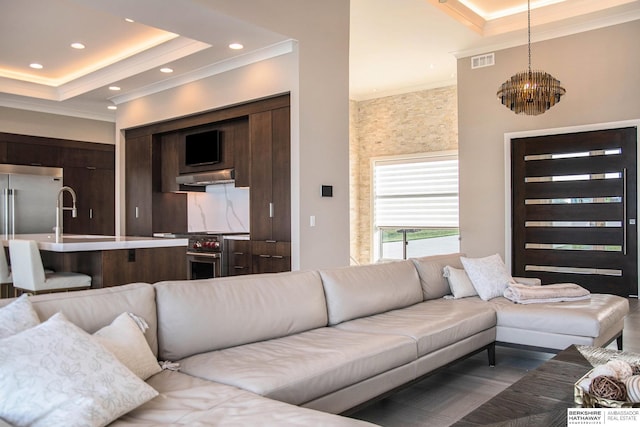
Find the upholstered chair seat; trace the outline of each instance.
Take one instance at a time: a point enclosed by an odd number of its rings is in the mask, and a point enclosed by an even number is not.
[[[14,289],[18,289],[29,292],[34,294],[70,290],[85,289],[91,287],[91,277],[84,274],[72,272],[45,272],[39,250],[35,241],[27,240],[10,240],[9,245],[12,269],[11,270]]]

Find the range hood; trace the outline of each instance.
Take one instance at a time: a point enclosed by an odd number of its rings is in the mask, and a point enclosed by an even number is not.
[[[226,169],[204,172],[190,174],[180,175],[176,177],[176,183],[180,185],[189,186],[200,187],[209,185],[231,183],[235,181],[235,170],[232,168]]]

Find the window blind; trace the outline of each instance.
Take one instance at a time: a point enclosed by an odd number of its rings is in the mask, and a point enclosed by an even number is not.
[[[437,227],[458,228],[458,163],[457,156],[439,156],[430,158],[420,158],[397,160],[380,160],[374,162],[374,227],[396,227],[400,228],[423,227]]]

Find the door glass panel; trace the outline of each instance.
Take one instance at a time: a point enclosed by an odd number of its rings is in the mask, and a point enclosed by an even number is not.
[[[566,198],[532,199],[526,199],[525,202],[526,205],[536,205],[559,204],[585,204],[608,203],[622,203],[622,197],[618,196],[614,196],[610,197],[584,197]]]
[[[613,149],[585,151],[578,152],[558,153],[554,153],[534,155],[528,155],[524,157],[524,161],[548,160],[577,158],[584,157],[603,156],[610,155],[617,155],[622,153],[622,148],[613,148]]]

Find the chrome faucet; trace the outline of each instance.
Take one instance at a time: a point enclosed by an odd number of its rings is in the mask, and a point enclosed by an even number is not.
[[[71,187],[67,186],[63,186],[58,193],[56,208],[56,226],[54,227],[56,242],[60,242],[59,241],[63,233],[62,214],[64,210],[71,210],[73,219],[77,217],[76,198],[76,193]],[[69,192],[72,197],[72,207],[63,207],[63,194],[65,191]]]

